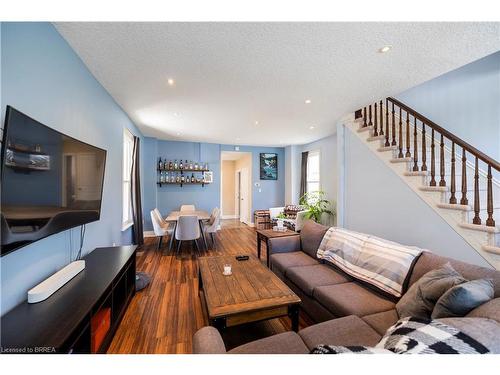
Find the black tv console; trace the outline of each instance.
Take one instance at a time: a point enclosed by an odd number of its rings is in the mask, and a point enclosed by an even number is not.
[[[33,304],[23,303],[1,317],[1,338],[0,345],[2,353],[105,353],[135,291],[136,257],[136,246],[121,246],[117,247],[98,248],[83,258],[86,263],[85,269],[47,299],[41,302]]]

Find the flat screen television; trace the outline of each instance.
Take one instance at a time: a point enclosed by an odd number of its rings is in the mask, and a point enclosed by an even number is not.
[[[106,156],[106,151],[61,133],[42,124],[8,105],[6,110],[1,153],[1,179],[0,183],[1,193],[1,256],[12,251],[53,234],[88,223],[99,220],[100,216]]]

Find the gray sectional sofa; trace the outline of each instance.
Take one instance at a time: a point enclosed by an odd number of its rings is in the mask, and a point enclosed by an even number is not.
[[[355,279],[329,264],[323,263],[316,258],[316,252],[328,227],[309,221],[303,226],[300,236],[275,238],[270,240],[271,268],[302,300],[301,309],[313,320],[318,323],[296,333],[288,332],[252,342],[233,349],[229,353],[307,353],[316,346],[322,344],[350,346],[355,345],[373,346],[379,341],[387,329],[399,319],[395,306],[397,300],[385,295]],[[464,318],[448,318],[443,320],[446,324],[453,325],[464,332],[500,348],[499,337],[491,337],[492,332],[500,333],[500,271],[484,268],[436,255],[430,252],[424,252],[417,260],[408,279],[408,287],[429,271],[440,267],[448,262],[467,279],[490,278],[494,281],[495,298],[472,311]],[[195,334],[193,342],[193,353],[225,353],[226,349],[218,331],[211,327],[204,327]]]

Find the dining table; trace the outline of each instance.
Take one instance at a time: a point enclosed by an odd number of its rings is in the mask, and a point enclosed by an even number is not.
[[[206,249],[208,248],[203,228],[203,221],[209,220],[211,215],[207,212],[202,210],[196,210],[192,211],[172,211],[163,219],[167,222],[171,222],[174,223],[173,233],[170,239],[169,250],[173,249],[172,248],[174,238],[178,219],[182,215],[193,215],[197,216],[200,228],[201,235]]]

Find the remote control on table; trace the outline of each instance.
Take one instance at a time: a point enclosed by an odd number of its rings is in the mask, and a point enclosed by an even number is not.
[[[238,261],[242,261],[250,259],[249,258],[249,256],[245,255],[237,255],[236,258]]]

